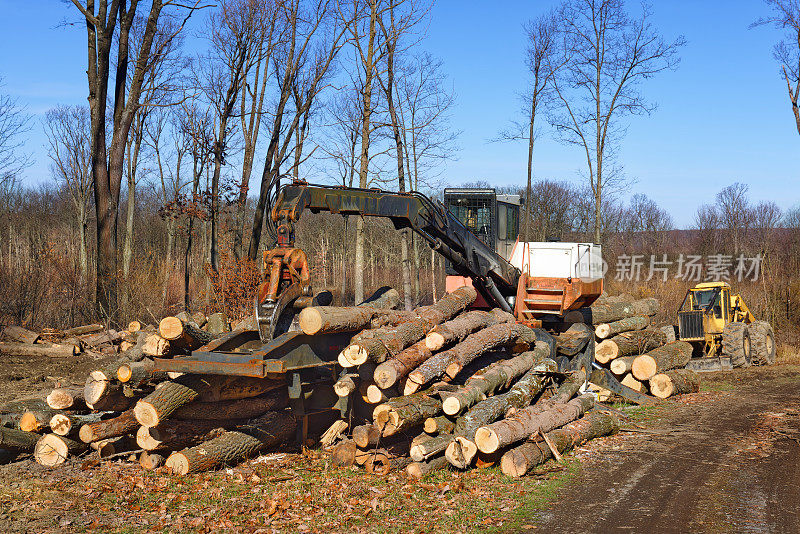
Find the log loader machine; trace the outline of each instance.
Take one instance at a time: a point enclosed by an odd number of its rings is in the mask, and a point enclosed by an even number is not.
[[[774,363],[776,356],[776,347],[773,330],[769,322],[757,320],[745,303],[741,295],[733,293],[730,285],[723,281],[701,283],[688,290],[678,311],[678,321],[679,339],[691,343],[695,349],[695,355],[704,359],[692,362],[692,366],[700,370],[733,367],[748,367],[752,364],[767,365]]]
[[[258,289],[255,301],[255,329],[234,331],[183,357],[156,360],[156,368],[164,371],[263,377],[286,374],[289,387],[290,406],[303,423],[298,433],[305,439],[309,416],[338,409],[343,417],[350,408],[347,397],[339,399],[329,386],[338,378],[337,355],[348,344],[352,334],[344,333],[309,336],[293,328],[295,317],[303,307],[330,304],[321,293],[314,293],[306,253],[295,246],[295,224],[305,212],[387,218],[398,229],[411,229],[448,260],[448,290],[467,283],[475,287],[484,305],[514,313],[517,321],[533,327],[541,327],[543,323],[556,324],[564,312],[590,305],[603,291],[603,270],[599,245],[588,243],[520,243],[517,239],[519,200],[495,197],[493,191],[477,191],[470,200],[468,190],[446,195],[448,207],[416,192],[392,193],[379,190],[308,184],[302,180],[281,185],[278,180],[267,192],[270,210],[268,230],[277,246],[265,252],[263,259],[263,280]],[[647,402],[640,394],[622,385],[606,370],[594,369],[593,338],[581,358],[574,360],[592,376],[591,381],[637,402]],[[454,205],[462,199],[472,201],[468,208],[460,211]],[[477,233],[473,220],[487,222]],[[499,241],[509,241],[513,235],[513,245]]]

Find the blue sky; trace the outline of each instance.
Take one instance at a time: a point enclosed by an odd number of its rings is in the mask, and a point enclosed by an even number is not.
[[[669,39],[683,34],[687,41],[678,70],[661,74],[642,89],[659,107],[651,116],[632,119],[619,155],[627,176],[633,180],[629,193],[644,192],[670,212],[679,226],[690,226],[697,205],[712,201],[716,191],[735,181],[748,183],[754,200],[774,200],[784,209],[800,203],[800,143],[778,67],[770,52],[779,35],[771,28],[748,29],[749,24],[767,12],[759,0],[699,1],[653,1],[655,26]],[[519,95],[526,82],[522,24],[556,4],[550,0],[491,2],[439,0],[434,8],[425,48],[443,60],[458,98],[453,113],[453,127],[462,131],[457,159],[448,163],[442,177],[452,184],[481,179],[500,185],[522,184],[525,180],[526,144],[489,142],[520,113]],[[25,173],[26,184],[36,184],[50,179],[40,119],[45,111],[56,104],[82,104],[86,96],[86,39],[83,25],[63,26],[65,20],[77,20],[74,8],[59,0],[34,0],[27,2],[0,0],[3,15],[0,19],[0,74],[4,79],[2,91],[18,97],[35,119],[26,145],[36,161]],[[584,163],[579,151],[550,140],[546,129],[542,130],[534,161],[536,177],[579,182]]]

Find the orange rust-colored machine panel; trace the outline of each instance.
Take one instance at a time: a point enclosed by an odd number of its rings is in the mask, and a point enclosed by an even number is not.
[[[561,315],[568,311],[591,305],[600,295],[603,289],[603,280],[599,279],[591,282],[587,282],[580,279],[537,277],[531,277],[524,272],[520,277],[515,304],[515,315],[520,321],[544,314],[557,314]]]

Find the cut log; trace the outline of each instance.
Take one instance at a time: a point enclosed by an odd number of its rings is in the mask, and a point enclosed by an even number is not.
[[[344,440],[335,446],[331,453],[331,461],[334,466],[341,467],[348,467],[355,464],[357,450],[357,446],[353,440]]]
[[[97,452],[99,459],[109,459],[118,457],[124,453],[134,453],[137,449],[137,445],[134,439],[126,435],[90,443],[89,447]]]
[[[426,335],[425,342],[427,348],[431,351],[436,351],[449,344],[461,342],[470,334],[501,322],[512,322],[516,319],[512,315],[499,309],[495,309],[490,312],[478,310],[470,311],[435,327]]]
[[[87,443],[103,440],[135,432],[139,425],[135,417],[133,409],[129,409],[118,416],[113,418],[85,424],[82,425],[79,431],[79,437],[82,442]]]
[[[544,343],[535,343],[535,349],[521,354],[509,360],[501,361],[493,364],[469,378],[463,387],[445,398],[443,402],[443,412],[448,415],[455,415],[462,412],[482,399],[500,389],[508,388],[515,379],[522,375],[549,356],[549,347]]]
[[[463,286],[448,294],[432,305],[418,308],[414,311],[414,317],[394,327],[381,328],[367,331],[354,337],[350,345],[343,352],[346,358],[354,365],[359,365],[369,360],[379,364],[389,357],[399,354],[402,350],[412,345],[424,337],[431,328],[453,317],[475,301],[477,294],[474,288],[467,286]]]
[[[79,409],[85,409],[86,405],[83,398],[83,390],[80,388],[56,388],[50,392],[46,398],[47,405],[56,410]]]
[[[376,328],[380,326],[394,325],[401,321],[413,318],[412,313],[370,307],[366,305],[351,307],[340,307],[316,306],[303,309],[300,313],[298,319],[299,326],[304,333],[311,335],[326,333],[353,332],[368,328]]]
[[[59,358],[71,357],[79,353],[78,347],[74,345],[42,343],[32,344],[13,342],[0,342],[0,354],[4,354],[14,356]]]
[[[437,396],[436,388],[431,388],[411,395],[392,398],[384,403],[377,406],[373,412],[374,423],[381,430],[386,437],[424,423],[425,419],[441,414],[442,402]]]
[[[69,456],[83,452],[88,446],[84,443],[78,442],[65,437],[52,434],[47,434],[39,439],[34,448],[34,458],[39,464],[50,467],[63,464]]]
[[[683,341],[676,341],[650,351],[646,354],[637,357],[633,362],[631,371],[634,377],[641,381],[648,380],[657,374],[669,370],[683,367],[691,360],[693,349],[690,343]]]
[[[10,428],[0,427],[0,449],[18,452],[32,452],[41,436],[38,434]]]
[[[191,315],[191,319],[195,325],[199,328],[201,328],[206,325],[207,321],[206,315],[202,311],[197,311]]]
[[[419,479],[424,477],[427,474],[434,471],[445,469],[448,464],[446,457],[442,455],[426,461],[416,462],[411,463],[406,467],[406,471],[410,477]]]
[[[700,377],[695,371],[684,369],[675,369],[654,375],[649,381],[650,391],[654,396],[664,399],[674,395],[690,393],[698,393],[700,384]]]
[[[320,437],[320,444],[323,448],[327,448],[344,436],[344,432],[348,429],[348,423],[342,419],[334,421],[331,425]]]
[[[410,457],[417,462],[421,462],[429,458],[439,455],[444,452],[451,443],[455,440],[455,436],[451,434],[442,434],[440,435],[421,443],[414,444],[410,449]]]
[[[246,377],[237,377],[218,375],[184,375],[172,381],[167,382],[145,398],[138,401],[134,409],[137,419],[142,426],[156,426],[180,407],[197,399],[207,402],[242,399],[257,396],[269,391],[285,386],[285,380],[275,380]]]
[[[262,415],[269,411],[277,411],[282,410],[288,406],[288,391],[284,388],[279,388],[258,396],[232,400],[211,402],[195,401],[180,407],[170,415],[170,419],[192,420],[251,419]]]
[[[387,309],[396,308],[400,303],[400,297],[398,291],[388,286],[383,286],[377,290],[368,298],[363,302],[357,305],[360,307],[370,307],[380,309]]]
[[[287,412],[269,412],[263,416],[237,428],[237,430],[224,432],[221,436],[191,448],[171,454],[165,463],[174,473],[182,475],[210,470],[225,465],[233,465],[246,458],[289,441],[295,433],[296,419]]]
[[[237,420],[218,421],[220,420],[192,421],[167,420],[157,427],[139,427],[136,433],[136,444],[142,449],[147,451],[158,450],[177,450],[197,444],[219,436],[224,429],[236,426]]]
[[[582,322],[587,324],[598,325],[604,323],[611,323],[628,317],[639,316],[650,316],[656,314],[660,308],[660,304],[658,300],[653,298],[647,298],[631,302],[616,300],[606,299],[603,303],[595,304],[588,308],[584,308],[568,312],[564,317],[564,321],[570,323],[575,323]]]
[[[400,395],[396,387],[391,387],[383,390],[375,384],[370,384],[367,386],[366,393],[367,399],[370,404],[378,404]]]
[[[348,397],[357,387],[357,383],[359,379],[359,375],[355,373],[351,373],[343,376],[334,384],[333,389],[337,396],[342,397]]]
[[[154,470],[163,465],[165,461],[164,457],[161,454],[145,451],[139,456],[139,462],[142,467],[147,470]]]
[[[123,334],[111,329],[106,331],[80,336],[81,342],[87,347],[93,348],[105,344],[113,344],[123,340]]]
[[[501,418],[511,410],[518,410],[530,404],[533,398],[543,390],[547,381],[546,372],[554,372],[556,363],[548,359],[538,364],[524,375],[507,393],[491,397],[475,405],[463,416],[458,419],[454,428],[455,440],[448,445],[445,455],[450,463],[459,469],[465,469],[471,465],[478,451],[475,440],[476,430]]]
[[[451,379],[455,378],[467,365],[481,355],[491,350],[502,347],[508,347],[514,352],[520,352],[527,351],[536,341],[535,332],[530,328],[522,324],[510,323],[501,323],[472,334],[453,348],[453,355],[445,370],[445,374]]]
[[[598,344],[595,349],[595,359],[600,363],[607,363],[618,357],[625,356],[642,354],[661,346],[666,343],[666,336],[661,330],[655,329],[646,329],[644,330],[624,332],[610,339],[605,340]]]
[[[33,344],[40,340],[40,335],[37,333],[19,326],[9,325],[4,328],[2,332],[4,336],[13,341],[29,344]]]
[[[219,334],[204,331],[195,326],[190,322],[184,322],[176,317],[166,317],[159,322],[159,335],[164,339],[170,342],[170,345],[188,351],[195,350],[213,340]]]
[[[144,359],[136,362],[122,363],[117,370],[117,379],[122,383],[128,384],[131,387],[138,388],[150,382],[160,382],[167,379],[167,372],[155,371],[153,360],[148,359]]]
[[[650,323],[649,317],[641,316],[635,316],[608,323],[602,323],[596,326],[595,331],[595,335],[601,339],[605,339],[617,334],[624,332],[644,329],[648,327]]]
[[[135,399],[126,395],[122,386],[116,380],[111,378],[111,373],[106,371],[96,370],[90,373],[87,379],[84,389],[83,396],[87,406],[97,410],[108,411],[121,411],[125,410],[132,405]]]
[[[556,339],[556,349],[558,353],[566,356],[571,357],[581,352],[589,341],[592,335],[591,329],[583,323],[574,323],[564,332],[558,335]]]
[[[381,450],[376,450],[374,453],[369,455],[365,467],[368,473],[382,476],[394,471],[405,469],[411,463],[411,459],[406,456],[396,456]]]
[[[610,368],[613,373],[618,376],[623,376],[631,371],[632,365],[637,356],[626,356],[622,357],[616,358],[610,362]]]
[[[481,355],[497,348],[512,345],[522,341],[528,345],[535,343],[535,333],[529,328],[523,325],[514,323],[499,323],[469,335],[464,340],[448,350],[438,353],[427,360],[408,375],[408,380],[404,393],[408,394],[425,384],[446,374],[451,378],[455,376],[469,363]]]
[[[647,389],[642,382],[636,379],[631,373],[626,374],[620,382],[621,384],[641,393],[646,393]]]
[[[104,325],[100,324],[92,324],[88,325],[84,325],[71,328],[64,330],[63,334],[67,337],[79,336],[92,333],[99,332],[105,329]]]
[[[676,331],[676,327],[672,325],[667,325],[657,328],[665,333],[666,339],[666,343],[670,343],[677,340]]]
[[[475,432],[475,442],[479,450],[486,453],[492,453],[516,442],[527,438],[538,432],[547,432],[581,417],[585,412],[593,407],[595,400],[593,394],[587,393],[564,404],[556,404],[542,413],[534,406],[519,410],[510,417],[480,428]]]
[[[547,439],[555,448],[559,455],[592,439],[615,433],[619,428],[619,423],[616,417],[592,410],[581,418],[562,427],[546,433]],[[505,453],[501,461],[501,470],[506,476],[521,477],[535,467],[545,462],[553,456],[550,446],[542,439],[525,443]]]
[[[380,387],[385,389],[396,385],[399,381],[408,376],[410,372],[432,356],[433,354],[426,344],[426,340],[420,340],[391,358],[376,366],[373,376],[375,383]]]
[[[28,432],[36,432],[40,433],[48,429],[50,420],[54,415],[61,412],[48,408],[37,409],[33,409],[25,411],[19,421],[19,429]]]
[[[174,350],[169,341],[168,341],[157,334],[149,334],[147,337],[142,349],[143,354],[147,356],[160,358],[167,357],[173,354]]]
[[[423,430],[427,433],[432,434],[448,434],[452,433],[455,427],[455,421],[447,416],[443,415],[426,419],[423,426]]]
[[[104,417],[108,417],[109,412],[97,412],[89,414],[81,415],[58,413],[53,415],[48,423],[52,433],[63,436],[73,436],[77,435],[80,427],[85,424],[101,421]]]
[[[131,333],[135,333],[140,331],[141,329],[142,331],[142,323],[139,321],[135,320],[129,322],[127,328],[127,332]]]
[[[377,445],[381,437],[381,432],[379,427],[373,424],[365,424],[353,428],[352,435],[353,442],[359,447],[363,449],[369,448]]]
[[[212,339],[221,335],[229,331],[228,318],[222,311],[208,315],[206,325],[206,332]]]

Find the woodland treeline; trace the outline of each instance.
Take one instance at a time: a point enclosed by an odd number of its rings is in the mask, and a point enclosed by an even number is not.
[[[0,323],[58,327],[99,319],[112,323],[153,319],[182,308],[223,310],[233,317],[249,314],[262,251],[274,245],[267,214],[275,181],[299,178],[314,182],[401,191],[418,190],[437,198],[444,185],[440,177],[447,160],[456,156],[459,133],[449,124],[456,96],[443,63],[425,50],[433,0],[255,0],[118,2],[73,0],[74,30],[88,36],[87,106],[56,106],[36,123],[14,99],[0,96]],[[764,260],[755,309],[784,321],[798,263],[800,212],[783,213],[773,202],[751,202],[746,185],[734,183],[697,211],[692,231],[677,231],[670,215],[645,195],[624,196],[626,181],[614,156],[627,116],[651,112],[640,82],[676,67],[683,38],[664,39],[652,25],[649,8],[631,12],[622,0],[564,0],[556,9],[527,24],[529,86],[520,88],[524,103],[519,117],[498,140],[527,141],[528,183],[503,189],[526,198],[521,233],[531,241],[552,238],[600,241],[610,265],[619,254],[762,254]],[[397,232],[385,221],[310,214],[298,224],[297,244],[309,254],[315,287],[332,289],[343,302],[358,301],[382,284],[397,287],[409,308],[440,296],[444,289],[444,263],[409,232]],[[536,134],[541,123],[566,143],[577,144],[587,155],[584,181],[534,180]],[[45,129],[52,181],[35,189],[18,180],[26,166],[25,132],[31,128]],[[677,307],[687,283],[617,282],[607,275],[608,284],[639,292],[671,292]],[[590,55],[599,47],[613,51],[613,60]],[[602,28],[587,40],[587,28]],[[463,177],[465,182],[495,177]],[[778,18],[761,21],[780,26]]]

